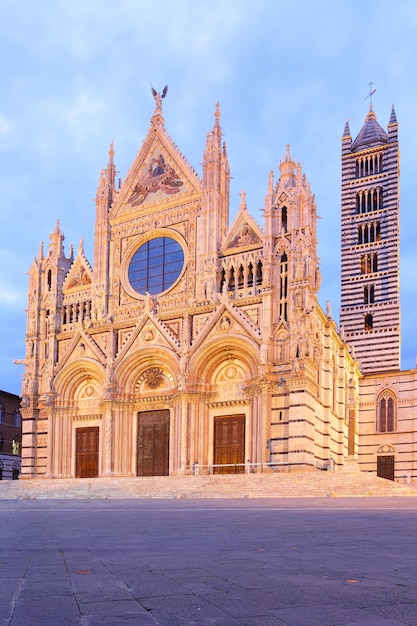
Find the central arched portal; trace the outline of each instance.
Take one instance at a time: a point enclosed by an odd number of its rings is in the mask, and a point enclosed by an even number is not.
[[[169,441],[170,419],[170,410],[160,410],[139,412],[138,417],[138,434],[137,457],[137,476],[164,476],[169,475]]]

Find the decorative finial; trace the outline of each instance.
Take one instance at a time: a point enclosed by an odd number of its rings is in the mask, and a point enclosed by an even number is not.
[[[369,92],[367,96],[366,95],[365,100],[369,98],[370,100],[370,111],[372,111],[372,95],[376,92],[376,88],[373,88],[373,84],[371,81],[369,84]]]
[[[220,103],[218,102],[216,103],[216,107],[215,116],[216,124],[219,124],[220,118]]]
[[[156,103],[155,115],[157,113],[163,114],[162,113],[162,99],[166,96],[168,89],[168,85],[165,86],[162,92],[162,95],[161,93],[156,91],[151,84],[151,91]]]
[[[240,199],[240,204],[239,208],[242,210],[246,210],[247,208],[246,198],[246,194],[244,190],[242,189],[241,193],[240,191],[240,195],[241,201]]]

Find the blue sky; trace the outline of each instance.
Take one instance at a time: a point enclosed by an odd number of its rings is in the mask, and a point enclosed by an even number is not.
[[[384,0],[295,0],[291,3],[278,0],[161,0],[155,3],[138,0],[29,0],[23,4],[14,0],[0,0],[0,47],[2,70],[0,109],[1,201],[2,235],[0,239],[0,389],[19,394],[23,367],[12,362],[24,358],[25,314],[27,291],[27,272],[42,240],[46,249],[58,218],[65,235],[66,251],[83,237],[87,257],[93,262],[94,198],[100,169],[106,166],[110,141],[114,141],[116,167],[124,178],[148,130],[155,103],[150,92],[150,82],[158,90],[169,84],[164,110],[166,128],[184,155],[199,173],[207,130],[212,128],[216,101],[220,101],[222,127],[227,144],[232,176],[231,220],[236,212],[242,188],[246,191],[249,210],[260,222],[270,169],[276,174],[288,142],[293,156],[300,162],[317,198],[319,217],[319,253],[323,277],[319,302],[331,301],[333,316],[338,322],[340,301],[340,141],[347,118],[354,137],[362,127],[369,105],[366,98],[371,80],[377,89],[372,101],[379,122],[385,129],[394,103],[400,128],[401,164],[401,283],[403,342],[403,368],[414,368],[417,343],[413,327],[417,287],[414,253],[416,155],[417,131],[415,115],[417,96],[415,69],[417,54],[417,3],[413,0],[388,1]]]

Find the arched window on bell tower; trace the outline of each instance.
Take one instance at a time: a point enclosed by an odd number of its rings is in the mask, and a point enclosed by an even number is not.
[[[373,328],[373,315],[369,313],[365,316],[365,330],[372,330]]]

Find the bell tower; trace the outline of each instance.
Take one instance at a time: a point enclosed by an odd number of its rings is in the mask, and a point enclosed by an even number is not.
[[[371,103],[363,127],[353,142],[347,122],[342,136],[341,281],[341,304],[340,323],[349,344],[354,347],[356,358],[360,361],[362,373],[400,370],[400,305],[399,282],[399,157],[398,126],[395,111],[393,106],[386,133],[378,123]]]

